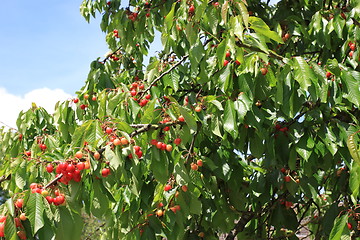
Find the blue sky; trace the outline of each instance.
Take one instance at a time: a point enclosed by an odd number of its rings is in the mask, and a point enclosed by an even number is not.
[[[108,49],[104,40],[105,36],[101,31],[97,20],[88,24],[79,12],[80,0],[56,0],[46,1],[42,0],[30,1],[13,0],[11,1],[2,1],[0,10],[0,87],[6,88],[8,92],[22,95],[36,88],[47,87],[51,89],[58,88],[62,89],[66,92],[72,94],[82,86],[89,70],[89,64],[98,57],[102,57]]]

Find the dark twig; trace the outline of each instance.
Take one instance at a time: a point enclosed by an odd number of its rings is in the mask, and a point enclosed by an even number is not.
[[[188,58],[189,55],[184,55],[179,61],[173,65],[167,70],[160,75],[152,81],[148,87],[143,91],[142,91],[140,96],[139,99],[141,99],[151,88],[154,85],[166,75],[169,73],[175,68]]]
[[[45,189],[56,183],[57,181],[63,177],[63,175],[61,172],[57,177],[44,186],[44,190]]]
[[[178,124],[181,125],[182,125],[186,123],[178,121],[173,121],[173,122],[154,124],[133,124],[129,125],[133,128],[137,128],[138,129],[128,135],[132,138],[137,135],[144,132],[151,130],[149,129],[153,129],[155,130],[160,128],[164,128],[168,126],[173,126]]]
[[[102,224],[93,231],[95,232],[90,233],[85,240],[91,240],[91,236],[101,229],[101,228],[105,226],[106,223],[104,223]]]
[[[236,236],[238,233],[243,231],[247,223],[255,216],[255,212],[249,211],[248,212],[244,212],[243,214],[235,226],[232,230],[228,235],[226,238],[226,240],[234,240]]]

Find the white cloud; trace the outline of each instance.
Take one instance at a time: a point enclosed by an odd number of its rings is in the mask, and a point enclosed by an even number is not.
[[[44,107],[50,114],[54,112],[55,104],[59,101],[63,101],[72,98],[71,94],[66,93],[61,89],[56,89],[42,88],[33,90],[27,93],[23,96],[14,95],[10,93],[4,88],[0,88],[0,126],[5,124],[10,127],[16,128],[16,120],[21,110],[28,110],[31,106],[33,102],[38,106]]]

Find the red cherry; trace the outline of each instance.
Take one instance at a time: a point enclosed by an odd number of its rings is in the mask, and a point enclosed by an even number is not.
[[[172,186],[171,188],[171,185],[167,184],[166,186],[165,184],[164,191],[168,191],[171,190]]]
[[[48,147],[44,144],[40,144],[39,146],[42,151],[45,151],[47,148]]]
[[[46,167],[46,171],[49,173],[53,172],[54,168],[52,164],[48,164]]]
[[[79,159],[81,159],[83,157],[83,153],[81,151],[77,151],[79,152],[76,152],[75,157]]]
[[[33,189],[37,188],[38,184],[36,183],[31,183],[30,185],[30,189]],[[0,222],[1,222],[1,221],[0,220]]]
[[[139,157],[137,158],[141,158],[143,154],[144,153],[140,150],[141,151],[136,152],[136,155]]]
[[[193,6],[192,4],[189,8],[188,12],[190,13],[188,14],[192,14],[190,15],[194,14],[195,10],[194,4]]]
[[[176,138],[175,140],[174,138],[174,142],[177,146],[178,145],[181,143],[181,139],[180,138]]]
[[[78,98],[74,98],[73,101],[74,103],[78,103],[79,101],[79,99]]]
[[[4,223],[6,220],[6,216],[2,215],[0,217],[0,223]]]
[[[349,53],[349,57],[352,58],[354,53],[354,51],[350,51]]]
[[[166,150],[166,148],[167,144],[163,143],[162,142],[161,150]]]
[[[159,150],[160,149],[162,148],[162,144],[164,143],[160,142],[157,142],[156,146]]]
[[[357,46],[353,43],[350,44],[350,49],[353,51],[355,51],[356,47]]]
[[[178,121],[183,122],[185,122],[185,118],[181,115],[178,117]]]
[[[151,95],[149,94],[144,97],[149,100],[151,97]]]
[[[157,146],[158,141],[156,139],[152,139],[150,143],[150,144],[155,146],[156,144]]]
[[[241,61],[236,60],[235,59],[235,63],[238,65],[242,64],[239,62]]]
[[[163,128],[163,131],[169,131],[170,130],[170,126],[167,126]]]
[[[141,147],[136,145],[136,146],[133,147],[134,151],[136,152],[140,151]]]
[[[332,74],[330,73],[332,72],[326,72],[326,78],[330,78]]]
[[[15,205],[17,208],[22,208],[23,206],[23,204],[24,200],[20,198],[16,200]]]
[[[291,177],[287,175],[288,176],[284,176],[284,181],[286,182],[290,182],[291,181]]]
[[[17,228],[22,226],[21,222],[19,218],[14,218],[15,225]]]
[[[85,167],[85,163],[83,162],[78,162],[76,166],[79,171],[80,169],[80,171],[84,169]]]
[[[26,151],[25,154],[26,156],[30,157],[31,155],[31,151]]]
[[[198,160],[197,161],[197,165],[200,167],[204,166],[203,165],[203,161],[200,159]]]
[[[131,83],[133,84],[131,85],[133,89],[139,88],[138,87],[138,83],[134,82],[135,83]]]
[[[232,55],[231,54],[228,50],[226,53],[226,58],[228,58]]]
[[[144,84],[139,84],[138,88],[140,89],[144,89],[145,88]]]
[[[131,95],[132,96],[138,95],[137,94],[136,90],[132,90],[130,91]]]
[[[110,173],[110,169],[108,168],[103,168],[101,172],[101,173],[103,177],[107,177]]]
[[[284,167],[279,170],[283,173],[287,172],[286,171],[286,167],[285,169]]]
[[[268,71],[267,68],[260,68],[261,73],[262,75],[266,75]]]
[[[81,104],[80,107],[82,110],[85,110],[87,106],[85,104]]]
[[[347,228],[350,230],[352,230],[352,224],[351,223],[347,223]]]
[[[199,170],[198,169],[198,165],[194,163],[191,163],[191,169],[195,171]]]
[[[223,65],[224,66],[228,66],[226,65],[230,62],[228,60],[224,60]]]
[[[166,151],[170,152],[170,150],[171,152],[173,148],[172,145],[168,144],[167,146],[166,144]]]
[[[113,129],[109,127],[108,126],[105,130],[105,131],[107,134],[111,134],[113,131]]]

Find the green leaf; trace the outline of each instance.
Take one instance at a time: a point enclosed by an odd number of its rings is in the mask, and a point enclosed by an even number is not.
[[[35,235],[39,229],[41,229],[44,225],[43,213],[44,211],[44,197],[40,194],[32,193],[34,194],[30,194],[26,205],[26,212],[32,228],[32,235]]]
[[[343,232],[345,228],[348,218],[348,217],[345,213],[344,215],[339,218],[339,217],[336,218],[334,224],[334,225],[331,231],[330,235],[329,240],[340,240]]]
[[[311,84],[311,79],[313,76],[313,75],[309,66],[305,60],[301,57],[294,57],[295,67],[295,80],[299,82],[301,88],[305,90],[309,89],[308,88]]]
[[[191,115],[190,114],[187,109],[181,106],[178,106],[181,114],[185,119],[186,124],[187,124],[191,131],[191,133],[193,133],[197,131],[197,124],[195,118]]]
[[[353,77],[357,75],[353,75],[349,73],[351,72],[346,71],[342,71],[341,74],[341,79],[344,84],[344,92],[346,92],[345,97],[346,98],[351,102],[355,104],[358,109],[360,106],[360,92],[359,85],[360,79],[358,78],[356,79]]]
[[[59,213],[60,217],[58,223],[57,221],[56,234],[56,240],[59,240],[80,239],[80,238],[82,231],[83,221],[80,215],[77,214],[73,212],[71,212],[65,207],[59,207]]]
[[[250,28],[251,28],[256,31],[255,32],[263,35],[279,43],[283,43],[283,41],[281,37],[275,32],[270,30],[270,29],[268,26],[261,18],[250,16],[249,18]]]
[[[352,192],[352,195],[354,199],[358,199],[357,198],[359,194],[360,186],[360,165],[355,162],[353,162],[353,165],[350,171],[349,187]]]
[[[234,106],[234,102],[230,99],[226,102],[224,113],[224,121],[223,119],[224,125],[224,130],[231,134],[232,138],[236,138],[238,134],[237,127],[236,114]]]
[[[225,1],[222,6],[221,11],[221,15],[222,19],[225,24],[227,23],[227,17],[228,7],[229,9],[228,5],[228,1]]]
[[[13,217],[9,216],[7,216],[7,220],[6,218],[4,233],[5,231],[5,239],[13,240],[17,240],[18,238],[16,233],[17,231],[16,226],[15,226]]]
[[[75,130],[73,137],[73,145],[76,147],[82,147],[84,146],[84,142],[90,142],[95,145],[102,137],[104,135],[101,127],[99,121],[95,120],[89,120],[85,122]]]
[[[177,2],[174,2],[171,9],[167,15],[166,14],[165,21],[164,21],[167,31],[169,32],[174,23],[174,14],[176,3]]]
[[[109,210],[109,201],[107,197],[103,192],[100,185],[101,184],[100,179],[94,179],[93,183],[93,187],[94,193],[92,201],[91,210],[94,216],[100,218]]]

